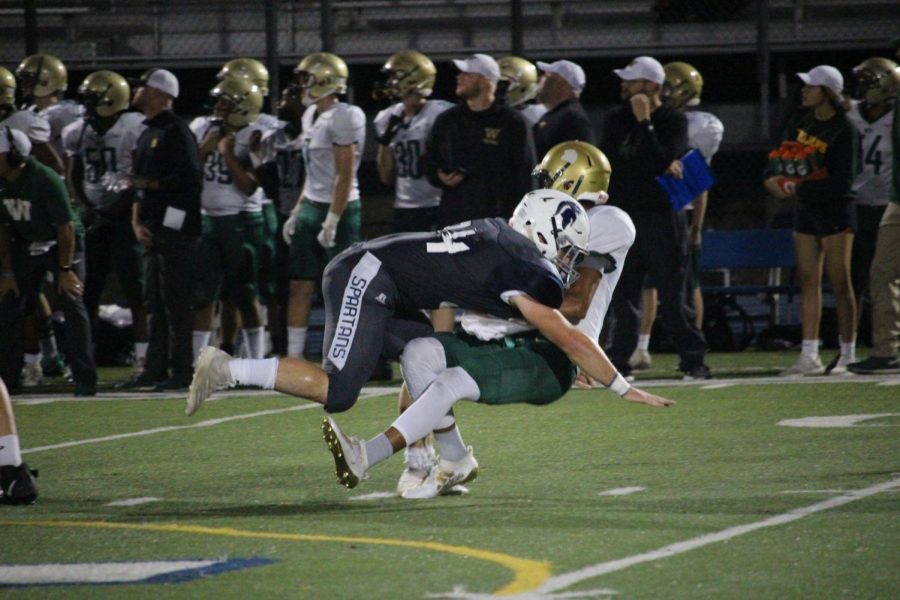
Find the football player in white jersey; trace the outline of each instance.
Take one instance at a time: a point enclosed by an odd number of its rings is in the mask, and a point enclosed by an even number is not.
[[[31,142],[31,156],[63,175],[63,162],[50,143],[51,129],[48,121],[31,110],[19,110],[16,106],[17,81],[9,70],[0,66],[0,128],[6,126],[23,132]],[[65,366],[59,354],[50,316],[51,312],[49,303],[44,293],[40,293],[35,312],[27,318],[35,320],[35,324],[25,330],[36,332],[37,340],[28,339],[25,344],[26,352],[26,362],[22,377],[22,385],[31,386],[41,384],[44,375],[67,375]]]
[[[606,205],[611,168],[606,156],[596,147],[586,142],[572,141],[559,144],[550,149],[533,172],[540,187],[562,192],[578,200],[587,211],[591,230],[586,245],[587,255],[578,268],[579,277],[566,292],[560,312],[577,323],[576,327],[593,340],[598,340],[604,319],[628,252],[635,239],[635,227],[627,213],[616,207]],[[406,467],[398,482],[398,493],[406,499],[426,499],[441,494],[464,493],[465,489],[457,486],[474,477],[478,465],[470,448],[466,448],[456,424],[450,418],[445,429],[434,432],[438,442],[457,451],[452,460],[438,459],[429,440],[410,445],[405,451]],[[500,339],[506,335],[521,334],[530,329],[520,322],[499,320],[465,312],[462,319],[462,327],[466,334],[484,341]],[[581,371],[575,381],[575,387],[592,388],[595,380]],[[495,368],[510,359],[500,357],[511,353],[511,349],[498,347]],[[405,387],[401,393],[401,412],[412,403]],[[532,352],[531,348],[523,344],[520,352]],[[404,365],[415,359],[404,356]],[[484,392],[489,386],[480,386]]]
[[[264,237],[264,218],[262,212],[264,193],[257,180],[250,160],[250,139],[253,134],[250,124],[256,120],[262,107],[263,99],[258,87],[246,80],[225,78],[209,92],[216,102],[212,116],[198,117],[189,125],[199,143],[200,157],[204,165],[204,178],[201,199],[203,229],[196,259],[194,295],[195,299],[194,338],[195,360],[200,348],[208,344],[212,335],[215,307],[220,298],[228,301],[237,308],[241,316],[245,345],[251,357],[262,358],[264,351],[264,328],[258,290],[259,255]]]
[[[708,112],[686,109],[699,105],[703,84],[702,75],[692,66],[683,62],[674,62],[663,65],[666,77],[663,87],[663,102],[684,113],[688,121],[688,139],[690,147],[698,150],[709,164],[719,148],[724,135],[724,126],[716,116]],[[709,192],[704,192],[683,209],[689,211],[691,252],[689,268],[696,327],[701,330],[703,325],[703,300],[700,288],[700,255],[702,240],[702,232]],[[652,328],[656,318],[658,297],[652,281],[647,281],[642,300],[643,310],[638,344],[628,362],[633,369],[646,369],[651,365],[652,359],[649,352],[649,346]]]
[[[514,56],[509,56],[498,59],[497,63],[500,68],[500,81],[498,85],[498,95],[503,94],[508,105],[517,108],[525,119],[531,129],[548,110],[544,105],[535,101],[538,89],[538,82],[539,78],[536,66],[530,62],[522,58]]]
[[[428,231],[435,229],[437,207],[440,203],[441,190],[433,186],[420,170],[419,159],[424,151],[425,142],[437,116],[454,105],[444,100],[430,100],[436,76],[436,68],[428,57],[418,52],[409,50],[396,53],[389,57],[382,70],[385,79],[373,91],[373,98],[393,100],[394,104],[378,113],[374,121],[378,144],[377,163],[379,176],[384,185],[395,185],[393,232]]]
[[[132,153],[135,143],[145,127],[143,114],[128,111],[131,98],[130,86],[122,76],[112,71],[100,70],[88,75],[78,89],[85,105],[85,115],[62,130],[61,140],[67,157],[68,179],[73,195],[81,206],[81,219],[85,227],[85,254],[87,265],[84,299],[92,324],[96,322],[100,300],[109,272],[115,271],[132,314],[135,347],[134,378],[142,374],[147,348],[147,326],[142,294],[143,270],[141,246],[136,240],[131,223],[133,191],[121,183],[131,173]]]
[[[63,99],[68,82],[66,66],[57,58],[48,54],[35,54],[25,58],[17,67],[16,72],[22,104],[46,119],[49,123],[51,129],[50,142],[59,156],[65,159],[65,152],[62,141],[62,132],[65,127],[80,118],[83,113],[83,107],[75,101]]]
[[[892,121],[892,111],[900,89],[900,69],[895,62],[886,58],[874,57],[865,60],[852,70],[855,83],[846,116],[859,132],[862,157],[862,170],[854,180],[853,187],[855,193],[858,219],[851,264],[851,277],[859,305],[858,311],[861,322],[860,331],[869,331],[870,323],[862,323],[864,309],[868,317],[871,302],[868,292],[869,271],[874,257],[879,225],[889,202],[893,174]]]
[[[365,142],[366,116],[359,107],[340,101],[338,97],[346,92],[349,72],[344,61],[333,53],[321,52],[305,56],[294,70],[297,85],[301,91],[301,102],[307,107],[302,118],[302,147],[305,172],[303,191],[284,226],[284,237],[290,238],[288,330],[288,357],[301,357],[304,351],[313,296],[317,283],[329,260],[360,239],[361,211],[357,172]]]

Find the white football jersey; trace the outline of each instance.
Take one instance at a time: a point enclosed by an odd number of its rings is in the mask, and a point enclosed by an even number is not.
[[[77,156],[81,158],[84,166],[83,194],[95,207],[102,208],[113,203],[118,199],[120,192],[116,192],[114,188],[118,180],[131,172],[132,162],[132,153],[136,142],[145,128],[143,115],[135,112],[126,112],[121,114],[115,123],[105,134],[101,135],[82,118],[64,128],[61,135],[61,143],[67,157]]]
[[[281,214],[288,215],[296,204],[303,189],[304,166],[303,161],[303,138],[299,134],[295,137],[291,137],[286,128],[266,132],[262,139],[259,153],[261,164],[275,163],[278,171],[279,184],[278,199],[278,209]]]
[[[50,142],[51,134],[51,128],[48,121],[34,112],[29,110],[16,110],[0,123],[0,128],[7,127],[21,131],[34,143],[40,144]]]
[[[317,115],[317,108],[315,104],[308,107],[302,118],[303,152],[306,176],[303,191],[304,197],[316,202],[331,204],[335,175],[334,147],[356,144],[356,161],[354,166],[349,201],[356,201],[360,198],[357,175],[365,142],[365,134],[366,122],[365,115],[359,107],[342,102],[338,102],[325,112]]]
[[[520,109],[520,113],[525,119],[529,128],[532,128],[544,115],[547,111],[547,109],[543,104],[536,102],[532,103],[529,103]]]
[[[723,137],[724,127],[720,120],[712,114],[704,111],[689,111],[685,113],[688,123],[688,141],[690,147],[699,150],[709,165],[713,157],[718,150]],[[688,211],[693,208],[693,201],[683,208]]]
[[[265,193],[260,186],[252,195],[247,196],[234,185],[232,177],[226,166],[223,155],[216,150],[207,155],[203,168],[203,187],[201,197],[201,208],[203,213],[212,216],[224,216],[233,215],[243,212],[260,212]],[[235,133],[235,155],[242,161],[249,161],[249,140],[252,130],[248,125]],[[194,119],[189,125],[199,144],[211,129],[213,117],[203,116]]]
[[[859,205],[872,206],[885,206],[889,202],[892,178],[893,157],[892,140],[892,127],[893,111],[889,111],[871,124],[860,114],[858,101],[853,101],[850,110],[846,113],[849,121],[856,127],[861,137],[862,170],[855,179],[852,188],[856,194],[856,200]]]
[[[435,207],[440,203],[441,190],[431,185],[419,168],[419,159],[424,154],[426,140],[438,115],[452,107],[452,103],[442,100],[427,100],[417,114],[405,121],[389,144],[394,157],[396,178],[395,183],[395,199],[394,206],[398,208],[418,208]],[[379,112],[374,121],[374,125],[379,136],[384,134],[392,115],[403,115],[404,111],[402,101]]]
[[[576,326],[593,340],[598,340],[606,314],[616,286],[623,269],[627,254],[635,239],[636,229],[628,214],[616,207],[607,205],[596,205],[588,211],[590,226],[588,249],[592,255],[609,256],[615,263],[615,270],[603,274],[593,297],[586,316]]]
[[[62,133],[65,127],[75,122],[83,116],[84,112],[83,106],[71,100],[64,100],[35,112],[48,121],[50,125],[50,142],[58,154],[62,157],[65,152],[62,141]]]

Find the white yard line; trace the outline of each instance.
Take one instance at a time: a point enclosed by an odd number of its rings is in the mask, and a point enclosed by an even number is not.
[[[104,506],[136,506],[159,501],[162,499],[155,497],[138,497],[136,498],[131,498],[109,502]]]
[[[705,385],[701,385],[699,389],[707,390],[711,390],[722,389],[734,386],[736,384],[729,382],[722,382],[720,383],[716,383]]]
[[[900,487],[900,478],[861,489],[850,491],[843,495],[793,510],[756,522],[737,526],[672,544],[655,550],[612,561],[601,563],[551,578],[531,594],[536,595],[544,595],[568,588],[583,581],[645,563],[677,555],[715,543],[731,539],[764,528],[786,524],[816,513],[828,510],[883,492],[892,491]]]
[[[636,486],[630,486],[628,487],[616,488],[598,492],[598,496],[623,496],[628,495],[642,491],[646,490],[644,487]]]

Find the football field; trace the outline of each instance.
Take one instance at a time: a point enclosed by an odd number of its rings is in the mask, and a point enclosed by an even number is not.
[[[467,495],[409,502],[392,494],[403,463],[400,454],[376,468],[362,485],[349,491],[336,484],[332,458],[321,438],[321,407],[278,394],[237,392],[217,395],[192,418],[183,416],[184,398],[108,392],[89,400],[44,394],[17,397],[14,402],[25,460],[40,471],[40,499],[31,507],[0,506],[0,596],[7,598],[474,598],[897,598],[900,578],[900,377],[829,377],[783,380],[768,375],[793,361],[794,354],[711,356],[717,380],[688,384],[659,377],[672,375],[667,359],[641,383],[679,402],[669,410],[633,405],[604,390],[574,391],[547,407],[457,405],[458,421],[482,468]],[[370,438],[391,423],[396,403],[395,387],[368,388],[357,406],[337,419],[348,433]]]

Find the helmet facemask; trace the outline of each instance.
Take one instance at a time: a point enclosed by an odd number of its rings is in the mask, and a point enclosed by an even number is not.
[[[216,118],[221,118],[229,131],[236,131],[255,121],[261,110],[263,101],[258,87],[245,80],[231,79],[224,79],[210,91],[210,96],[216,102],[213,111]]]
[[[887,105],[893,104],[900,90],[900,70],[893,61],[883,58],[870,58],[853,69],[854,84],[852,97],[870,106]]]

